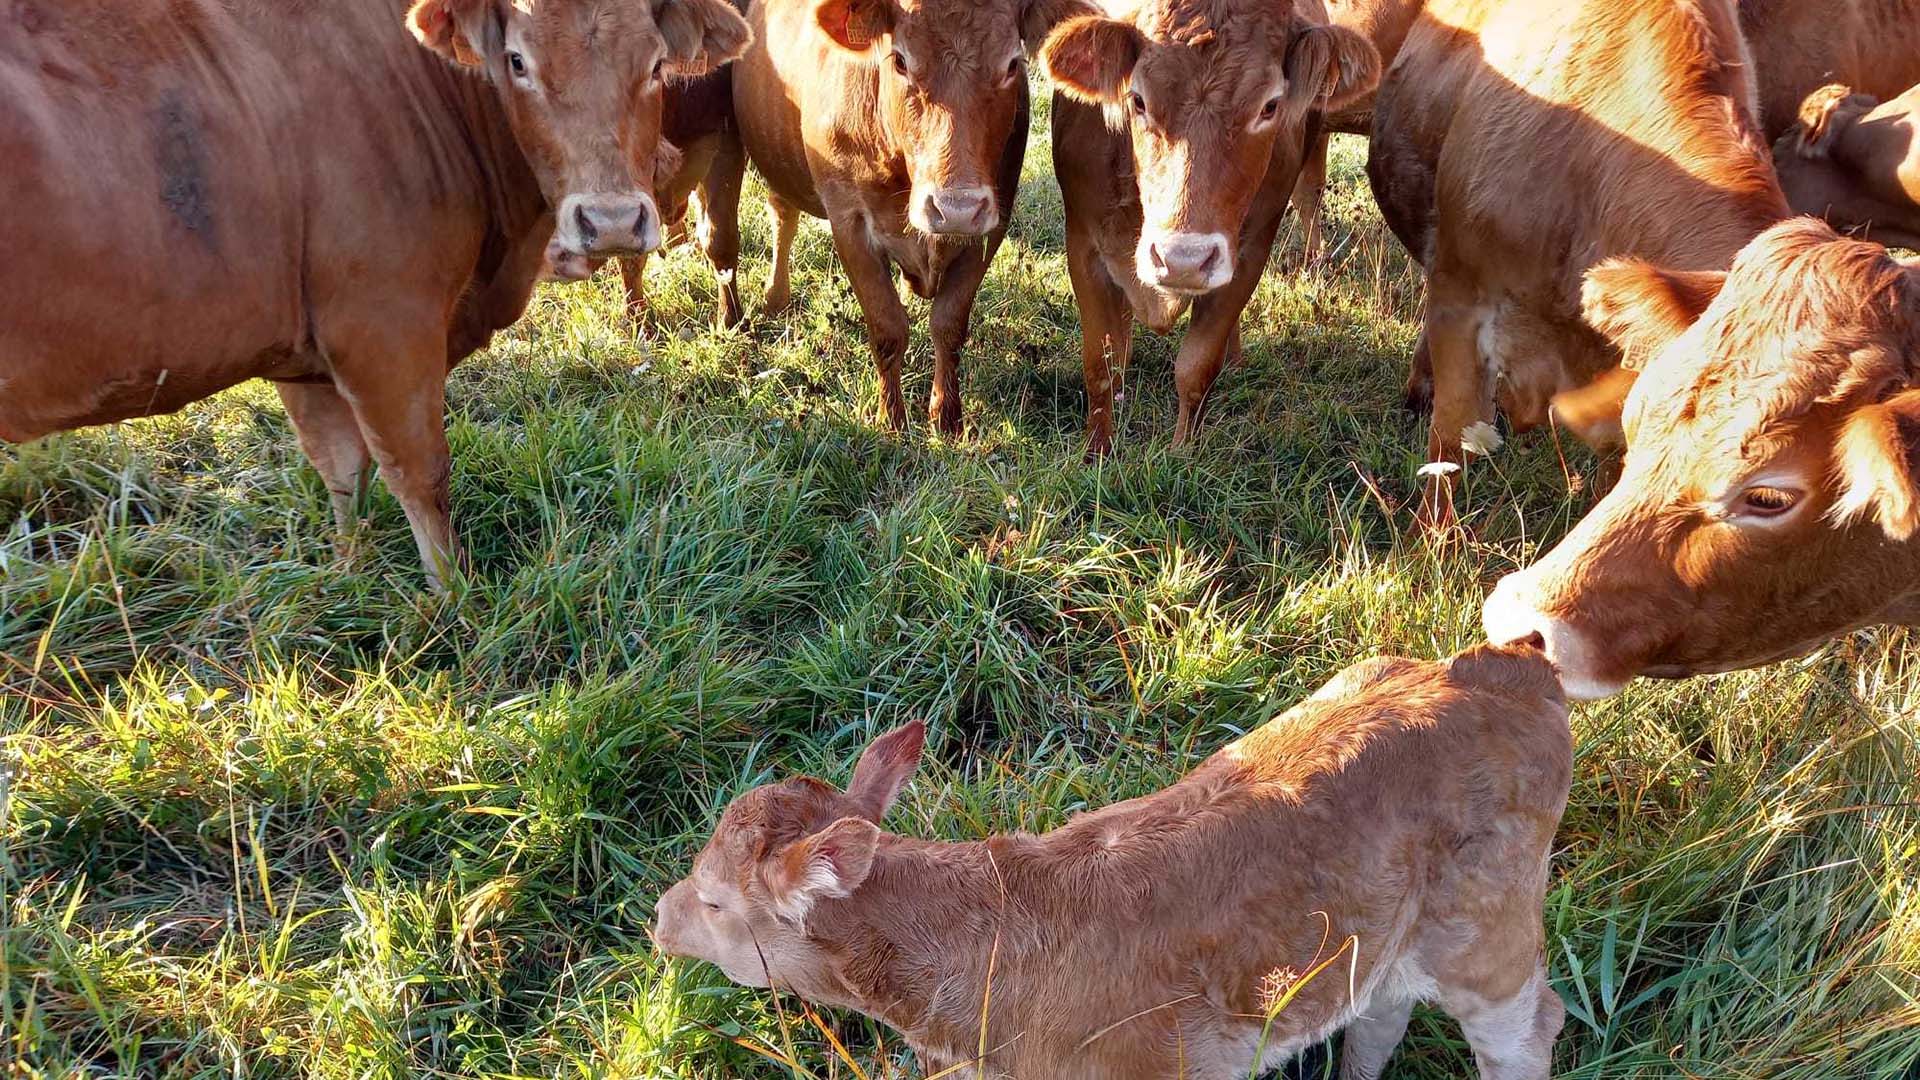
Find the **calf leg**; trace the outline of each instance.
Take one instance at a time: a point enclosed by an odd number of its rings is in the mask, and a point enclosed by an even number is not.
[[[1314,139],[1302,164],[1292,195],[1292,202],[1304,230],[1302,263],[1304,268],[1311,269],[1319,264],[1323,255],[1324,234],[1323,215],[1324,190],[1326,182],[1329,135],[1322,130]]]
[[[1537,962],[1532,976],[1513,994],[1501,1000],[1487,1000],[1471,994],[1455,994],[1443,1000],[1443,1007],[1461,1023],[1482,1080],[1549,1080],[1553,1043],[1564,1021],[1564,1006],[1548,984],[1545,965]]]
[[[770,194],[768,198],[769,207],[775,219],[776,230],[773,267],[763,306],[767,313],[777,313],[786,309],[791,299],[790,276],[790,262],[791,250],[797,228],[799,213],[798,209]]]
[[[736,133],[723,135],[700,187],[701,220],[699,237],[702,248],[715,270],[719,296],[716,325],[722,328],[738,325],[744,313],[737,282],[739,247],[739,203],[745,168],[745,155]],[[784,243],[791,245],[790,231]]]
[[[336,550],[343,559],[350,552],[350,538],[357,525],[357,507],[370,479],[371,456],[349,405],[331,384],[281,382],[277,388],[304,453],[321,476],[328,490],[337,531]]]
[[[901,368],[907,344],[907,316],[883,255],[870,245],[865,229],[855,220],[832,222],[834,244],[863,312],[881,386],[882,409],[887,424],[893,431],[904,431],[908,423],[901,383]]]
[[[963,429],[959,377],[960,354],[969,335],[971,310],[1000,238],[993,235],[977,245],[971,245],[946,268],[931,304],[931,332],[934,348],[934,376],[929,405],[929,420],[942,435],[958,437]]]
[[[1388,1003],[1377,1000],[1369,1003],[1367,1014],[1358,1017],[1345,1029],[1341,1054],[1339,1080],[1378,1080],[1403,1037],[1411,1015],[1413,1004],[1411,1000]]]
[[[1070,279],[1080,318],[1082,342],[1084,387],[1087,399],[1087,457],[1096,458],[1111,452],[1113,437],[1114,367],[1124,368],[1132,334],[1132,314],[1126,296],[1105,269],[1091,237],[1078,230],[1071,230],[1067,239],[1067,256]],[[1113,348],[1113,362],[1109,364],[1108,346]]]

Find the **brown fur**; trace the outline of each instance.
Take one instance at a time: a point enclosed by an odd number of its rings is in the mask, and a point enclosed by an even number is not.
[[[1866,239],[1912,248],[1920,246],[1920,138],[1916,138],[1916,126],[1920,124],[1920,86],[1885,102],[1836,84],[1818,89],[1803,102],[1800,120],[1776,142],[1774,156],[1783,189],[1796,211],[1822,216],[1838,229]]]
[[[1383,657],[1354,666],[1312,697],[1217,753],[1164,791],[1081,814],[1053,832],[944,844],[891,835],[874,828],[919,756],[918,724],[884,736],[864,755],[846,794],[811,778],[763,786],[732,801],[689,877],[659,899],[656,941],[666,953],[712,959],[738,981],[788,988],[814,1001],[854,1008],[898,1028],[931,1072],[1023,1080],[1224,1080],[1274,1065],[1332,1030],[1347,1026],[1345,1078],[1372,1080],[1387,1061],[1415,996],[1432,998],[1461,1020],[1486,1078],[1543,1080],[1563,1010],[1544,980],[1541,909],[1552,838],[1567,797],[1572,754],[1563,698],[1547,664],[1531,650],[1477,648],[1441,664]],[[1265,1026],[1275,994],[1293,985],[1298,994]]]
[[[1194,435],[1207,394],[1238,339],[1238,319],[1264,268],[1282,215],[1318,134],[1318,115],[1371,87],[1378,75],[1376,55],[1358,36],[1310,21],[1320,6],[1238,0],[1150,0],[1128,10],[1064,22],[1048,40],[1042,53],[1056,87],[1053,117],[1054,164],[1064,197],[1069,265],[1082,324],[1090,454],[1105,453],[1112,442],[1113,370],[1127,367],[1135,319],[1164,333],[1191,303],[1194,316],[1176,362],[1179,408],[1173,441],[1183,443]],[[1153,278],[1156,243],[1186,237],[1224,238],[1207,285]]]
[[[647,74],[668,52],[653,17],[686,3],[706,15],[715,0],[603,5],[547,0],[511,8],[496,0],[341,0],[319,4],[238,5],[210,0],[19,0],[0,13],[0,147],[6,151],[10,199],[0,230],[0,438],[18,442],[65,429],[170,411],[251,377],[277,378],[303,448],[324,477],[343,529],[373,461],[404,508],[432,579],[458,558],[447,506],[450,463],[441,418],[447,368],[520,315],[535,279],[554,256],[555,204],[579,191],[611,192],[638,206],[652,185],[629,162],[653,160],[658,100]],[[538,101],[511,87],[502,37],[512,35],[555,92]],[[734,21],[705,39],[710,57],[737,45],[742,25]]]
[[[734,101],[746,151],[766,181],[779,228],[768,308],[784,307],[789,297],[789,251],[798,212],[828,219],[841,264],[862,308],[879,376],[884,417],[898,431],[907,423],[899,372],[907,344],[907,316],[891,276],[896,264],[915,293],[931,299],[935,370],[929,415],[941,433],[962,431],[959,367],[976,292],[1002,239],[1013,207],[1028,126],[1024,49],[1060,19],[1085,9],[1080,0],[928,0],[904,5],[894,0],[755,0],[748,12],[758,40],[736,68]],[[955,193],[973,193],[978,211],[971,221],[941,224],[931,207]]]
[[[1486,608],[1489,634],[1502,641],[1539,633],[1574,692],[1603,695],[1638,673],[1673,676],[1751,666],[1806,651],[1835,634],[1870,623],[1920,621],[1920,543],[1915,543],[1915,457],[1920,454],[1920,394],[1913,391],[1920,345],[1920,272],[1892,260],[1881,246],[1838,237],[1821,222],[1801,217],[1773,227],[1746,247],[1697,322],[1672,309],[1610,301],[1634,334],[1659,345],[1628,399],[1625,421],[1630,452],[1619,484],[1550,554],[1502,583]],[[1619,266],[1595,294],[1645,292],[1658,267]],[[1783,513],[1776,507],[1782,490],[1796,496]]]

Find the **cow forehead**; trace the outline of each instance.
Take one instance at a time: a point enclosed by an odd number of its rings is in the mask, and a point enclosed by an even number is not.
[[[905,41],[933,44],[951,59],[1004,49],[1019,42],[1018,26],[1019,4],[1014,0],[914,0],[900,4],[892,33]]]
[[[650,5],[640,0],[513,0],[512,7],[521,14],[549,64],[562,57],[584,61],[637,52],[640,47],[662,48]]]
[[[1225,108],[1274,91],[1282,60],[1280,51],[1269,48],[1236,47],[1232,39],[1214,39],[1198,46],[1151,41],[1134,68],[1133,81],[1157,105],[1157,111],[1177,112],[1206,107]]]

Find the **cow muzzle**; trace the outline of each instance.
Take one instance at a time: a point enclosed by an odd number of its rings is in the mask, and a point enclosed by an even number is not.
[[[1156,236],[1143,234],[1137,259],[1142,280],[1149,285],[1170,292],[1188,295],[1198,295],[1220,288],[1233,278],[1233,259],[1229,239],[1222,234],[1164,233]]]
[[[1586,634],[1568,621],[1545,614],[1533,600],[1534,590],[1528,571],[1520,571],[1501,579],[1483,607],[1483,624],[1489,641],[1495,644],[1530,644],[1540,649],[1553,665],[1568,697],[1580,700],[1596,700],[1614,695],[1630,680],[1633,673],[1619,674],[1608,671],[1599,650]]]
[[[590,275],[599,262],[614,256],[646,254],[661,246],[660,214],[652,197],[644,192],[627,193],[599,193],[566,196],[557,212],[555,230],[546,253],[550,276],[563,280],[581,280]]]
[[[1000,222],[993,190],[985,186],[937,187],[915,197],[908,216],[916,228],[930,235],[981,236],[991,232]]]

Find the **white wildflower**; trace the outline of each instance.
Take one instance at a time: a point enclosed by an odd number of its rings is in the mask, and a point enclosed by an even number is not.
[[[1417,471],[1417,475],[1426,478],[1433,478],[1446,476],[1460,471],[1461,467],[1458,463],[1437,461],[1424,464]]]

